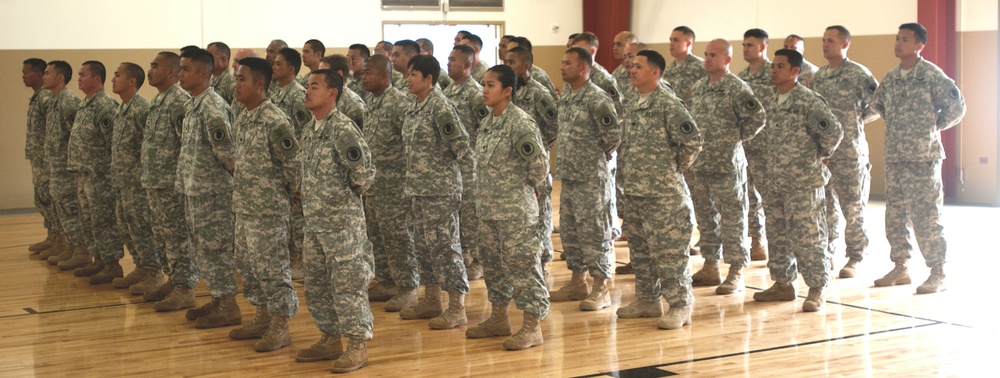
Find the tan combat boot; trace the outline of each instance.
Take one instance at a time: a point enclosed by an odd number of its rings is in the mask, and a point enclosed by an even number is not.
[[[334,335],[323,333],[321,339],[308,348],[299,351],[295,357],[296,361],[301,362],[313,362],[323,360],[331,360],[336,359],[343,354],[343,348],[341,342],[341,338],[339,334]]]
[[[593,289],[586,298],[580,302],[579,309],[583,311],[595,311],[611,306],[611,301],[609,291],[607,286],[608,278],[595,276]]]
[[[205,316],[213,312],[219,306],[220,300],[219,298],[213,298],[208,302],[199,307],[190,309],[186,311],[185,318],[192,321],[196,320],[201,317]]]
[[[126,289],[132,286],[137,284],[146,278],[150,273],[146,268],[141,266],[137,266],[134,270],[124,277],[113,281],[112,286],[119,289]]]
[[[72,270],[90,264],[93,260],[89,250],[84,244],[74,249],[70,258],[58,261],[55,265],[61,270]]]
[[[288,325],[288,317],[284,315],[273,315],[266,333],[256,343],[254,347],[257,352],[268,352],[277,350],[286,346],[290,345],[291,341]]]
[[[448,329],[467,324],[467,317],[465,311],[464,302],[465,294],[457,291],[448,291],[449,303],[448,307],[441,315],[434,318],[429,322],[429,328],[439,330]]]
[[[663,314],[662,304],[658,298],[655,300],[649,300],[637,299],[625,307],[619,307],[616,312],[619,318],[631,318],[654,317],[661,317]]]
[[[227,296],[219,298],[220,302],[216,309],[207,315],[197,319],[195,326],[200,329],[215,328],[227,326],[238,325],[242,323],[242,318],[240,310],[234,296]]]
[[[803,304],[803,312],[816,312],[823,308],[825,303],[825,299],[823,295],[823,288],[810,288],[806,299]]]
[[[622,266],[616,267],[615,272],[617,274],[634,274],[634,268],[632,262],[630,262]]]
[[[164,311],[174,311],[182,309],[194,307],[196,303],[196,301],[193,289],[178,285],[174,285],[168,296],[162,300],[155,303],[154,306],[154,310],[163,312]]]
[[[522,326],[517,333],[504,341],[503,345],[504,349],[511,350],[522,350],[543,344],[543,337],[540,326],[540,318],[536,315],[525,312],[523,316],[523,321]]]
[[[54,243],[55,237],[53,232],[49,229],[47,229],[47,234],[46,238],[42,241],[29,245],[28,249],[31,255],[35,255],[46,249],[51,248]]]
[[[705,259],[703,266],[699,271],[692,275],[692,285],[696,287],[705,286],[715,286],[720,285],[722,281],[719,271],[719,267],[718,260],[713,260]]]
[[[782,301],[793,301],[796,297],[796,291],[794,286],[790,283],[775,282],[771,287],[761,292],[758,292],[753,295],[754,300],[759,302]]]
[[[896,262],[895,267],[883,277],[874,281],[874,285],[878,287],[884,287],[889,286],[911,284],[911,279],[908,271],[907,262],[905,261]]]
[[[764,261],[768,259],[767,239],[763,237],[758,238],[752,238],[751,247],[750,253],[751,261]]]
[[[394,284],[388,284],[380,281],[373,284],[368,287],[368,297],[369,301],[386,301],[390,299],[398,293],[398,287]]]
[[[115,278],[123,276],[123,269],[118,261],[113,261],[105,263],[105,268],[95,275],[91,276],[89,279],[89,284],[95,285],[111,283]]]
[[[840,270],[839,275],[840,278],[851,278],[855,277],[857,266],[861,261],[851,257],[844,267]]]
[[[465,334],[467,338],[482,338],[498,336],[508,336],[512,334],[512,328],[510,324],[508,312],[509,302],[507,303],[493,303],[490,317],[476,326],[467,329]]]
[[[92,263],[80,268],[74,269],[74,276],[81,277],[90,277],[95,275],[99,273],[104,269],[105,265],[101,257],[98,256],[94,258]]]
[[[427,319],[434,318],[442,314],[444,310],[440,298],[441,291],[439,284],[425,286],[425,298],[412,306],[400,311],[400,318],[409,320],[420,319]]]
[[[729,270],[726,280],[716,288],[716,295],[726,295],[744,291],[745,285],[743,275],[743,266],[741,265],[731,264]]]
[[[266,306],[257,306],[255,317],[249,322],[244,324],[240,327],[230,330],[229,337],[236,340],[257,339],[263,337],[268,330],[272,321],[272,317],[267,311]],[[207,307],[212,303],[219,303],[217,299],[214,299],[210,304],[206,304]]]
[[[335,373],[346,373],[355,371],[368,365],[366,341],[360,338],[350,338],[347,349],[332,365],[331,371]]]
[[[167,279],[165,275],[161,271],[149,268],[143,268],[146,272],[145,278],[144,278],[134,285],[129,286],[128,291],[133,295],[141,295],[148,291],[154,290],[163,284]]]
[[[942,263],[932,267],[931,273],[927,280],[917,288],[917,294],[926,294],[937,293],[946,290],[945,280],[946,276],[943,270],[943,263]]]
[[[550,293],[550,301],[556,302],[567,301],[577,301],[585,299],[591,291],[586,280],[586,272],[583,271],[579,272],[573,271],[571,281],[561,288],[555,291]]]
[[[46,249],[39,252],[38,257],[43,260],[47,260],[49,257],[61,255],[65,250],[69,248],[68,240],[65,234],[59,233],[55,237],[53,245],[49,248]]]
[[[412,306],[416,304],[418,300],[417,289],[413,288],[408,289],[404,288],[399,288],[397,294],[387,301],[384,308],[386,312],[398,312],[404,309]]]
[[[157,302],[161,301],[174,291],[175,285],[172,281],[168,279],[164,284],[151,291],[143,292],[143,300],[147,302]]]
[[[692,310],[691,306],[677,307],[671,305],[669,311],[657,321],[657,327],[661,329],[670,330],[678,329],[686,325],[691,324],[691,318]]]

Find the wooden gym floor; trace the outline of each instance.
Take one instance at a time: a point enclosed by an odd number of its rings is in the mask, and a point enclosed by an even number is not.
[[[832,280],[825,309],[817,313],[801,313],[801,304],[808,289],[800,279],[795,303],[755,303],[751,295],[770,286],[765,262],[754,262],[746,273],[747,291],[733,295],[716,296],[713,288],[695,288],[696,302],[692,325],[673,331],[656,330],[656,319],[617,319],[615,309],[634,300],[634,275],[616,276],[612,288],[613,307],[590,313],[577,311],[577,303],[554,303],[543,325],[545,344],[525,351],[509,352],[501,349],[502,338],[466,340],[463,328],[441,331],[428,330],[427,321],[404,321],[382,310],[384,303],[372,303],[376,336],[369,344],[370,366],[352,374],[359,376],[614,376],[618,377],[701,376],[990,376],[995,356],[989,350],[1000,336],[994,292],[997,286],[996,244],[988,236],[998,231],[1000,208],[947,206],[944,218],[949,245],[948,291],[931,295],[914,295],[915,288],[929,273],[918,254],[911,262],[914,284],[889,288],[872,288],[872,281],[892,269],[882,228],[884,205],[874,201],[867,212],[872,244],[857,278]],[[300,311],[290,323],[293,344],[279,351],[263,354],[252,351],[253,341],[232,341],[226,336],[230,328],[197,331],[181,312],[157,313],[139,298],[106,285],[94,286],[68,272],[60,272],[41,261],[27,259],[27,245],[44,237],[40,215],[0,215],[0,377],[44,376],[316,376],[329,374],[330,362],[296,363],[293,354],[315,342],[319,334],[306,308],[301,283],[296,283],[300,297]],[[471,325],[483,320],[490,314],[483,280],[476,280],[466,303]],[[570,274],[561,260],[551,266],[550,289],[567,283]],[[620,265],[628,260],[627,242],[617,242],[615,251]],[[239,296],[244,322],[251,319],[255,309]],[[209,299],[203,284],[196,290],[200,304]],[[511,310],[515,330],[520,326],[520,311]],[[692,257],[692,272],[701,267],[703,259]],[[842,253],[835,258],[838,270],[846,260]],[[133,269],[129,258],[122,261],[127,273]]]

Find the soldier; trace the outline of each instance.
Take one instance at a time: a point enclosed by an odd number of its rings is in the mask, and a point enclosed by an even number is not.
[[[818,69],[818,67],[804,59],[803,60],[802,72],[799,76],[799,81],[808,88],[812,88],[813,78]],[[784,41],[783,48],[787,49],[794,50],[804,55],[804,40],[801,36],[794,34],[790,34]]]
[[[244,58],[235,74],[237,100],[245,105],[246,110],[235,122],[234,132],[235,158],[233,177],[233,211],[235,215],[235,257],[243,282],[244,296],[256,309],[256,314],[252,321],[230,331],[229,337],[236,340],[259,339],[254,346],[257,352],[273,351],[291,344],[287,321],[297,313],[298,297],[292,285],[288,254],[289,210],[291,199],[298,196],[301,166],[297,157],[299,146],[286,114],[267,99],[266,91],[273,71],[265,59],[257,58]]]
[[[355,123],[359,130],[363,129],[363,118],[365,107],[365,102],[360,95],[359,95],[345,85],[338,101],[337,108],[341,112]],[[322,58],[318,69],[329,69],[342,76],[343,81],[347,82],[350,73],[349,60],[345,55],[335,54]]]
[[[507,45],[515,36],[511,35],[505,35],[501,37],[498,43],[498,57],[501,62],[505,61],[509,48]]]
[[[78,76],[79,89],[86,95],[76,115],[70,135],[67,152],[67,165],[70,172],[77,171],[78,194],[82,220],[90,222],[87,247],[76,252],[71,259],[60,262],[58,266],[62,270],[79,268],[91,263],[94,256],[99,256],[105,262],[105,268],[89,281],[93,284],[109,283],[115,278],[123,275],[119,261],[124,255],[123,245],[116,218],[116,198],[111,182],[108,178],[111,174],[111,149],[115,111],[118,105],[104,90],[107,69],[100,61],[86,61],[81,65]]]
[[[835,256],[835,241],[840,238],[841,211],[846,224],[845,235],[846,254],[849,260],[839,274],[842,279],[854,277],[857,264],[863,260],[869,242],[863,221],[869,194],[871,165],[868,156],[869,149],[863,125],[880,117],[871,105],[879,83],[866,67],[847,58],[847,54],[851,41],[851,33],[841,25],[827,27],[823,36],[823,52],[828,64],[819,69],[814,76],[812,88],[827,101],[830,108],[844,129],[844,138],[827,163],[831,177],[825,189],[828,233],[828,256]]]
[[[470,149],[475,151],[476,141],[481,119],[488,115],[489,111],[483,103],[482,86],[475,80],[470,80],[472,66],[475,54],[473,49],[466,45],[456,45],[449,56],[448,67],[448,74],[454,83],[442,91],[445,96],[455,108],[458,113],[460,121],[468,133]],[[462,171],[462,196],[460,208],[460,237],[465,260],[467,275],[470,280],[475,280],[483,277],[483,267],[479,259],[477,227],[479,223],[476,206],[477,201],[475,176],[475,172]]]
[[[303,131],[302,148],[302,198],[306,219],[305,257],[307,262],[306,289],[307,307],[323,334],[319,341],[296,354],[296,361],[305,362],[333,359],[332,372],[343,373],[357,370],[368,365],[366,342],[373,337],[373,318],[367,298],[366,288],[372,277],[372,255],[366,233],[362,196],[372,183],[377,169],[372,163],[372,154],[359,131],[348,118],[336,110],[337,98],[343,85],[342,75],[321,68],[310,75],[306,97],[306,106],[314,115]],[[341,343],[341,335],[349,339],[346,352]]]
[[[530,73],[533,66],[533,55],[531,51],[521,46],[516,46],[508,50],[507,57],[505,64],[513,69],[516,74],[525,84],[519,86],[513,94],[513,104],[530,115],[535,122],[535,126],[542,138],[546,154],[554,147],[558,131],[558,110],[556,101],[549,93],[537,80],[533,80]],[[541,242],[541,255],[542,271],[544,276],[548,276],[548,265],[553,259],[553,247],[551,237],[553,230],[553,211],[551,198],[552,186],[552,176],[547,172],[546,177],[538,187],[539,195],[537,200],[539,209],[538,222],[537,228]]]
[[[381,41],[376,43],[372,53],[379,54],[383,55],[387,57],[391,57],[393,43],[388,41]]]
[[[678,97],[690,108],[692,100],[692,90],[695,83],[707,75],[704,59],[692,54],[692,47],[695,40],[695,32],[687,26],[679,26],[674,28],[670,36],[669,53],[675,59],[664,71],[663,76],[671,85]]]
[[[281,49],[288,48],[288,44],[284,41],[280,39],[276,39],[271,41],[268,45],[266,49],[266,58],[269,63],[273,66],[278,55]]]
[[[672,330],[690,324],[693,302],[688,253],[694,224],[692,204],[683,174],[694,162],[703,144],[701,133],[682,102],[659,84],[666,62],[660,53],[650,50],[638,52],[631,69],[632,83],[639,94],[634,101],[627,103],[622,138],[618,184],[629,207],[624,224],[630,237],[629,245],[636,276],[636,300],[627,306],[617,309],[617,315],[623,318],[658,317],[657,328]],[[662,309],[661,296],[669,303],[669,311],[664,315]]]
[[[545,70],[533,64],[532,64],[530,68],[531,79],[538,82],[550,92],[550,94],[554,99],[559,95],[549,76]],[[530,52],[532,51],[532,43],[525,37],[513,37],[508,43],[508,50],[518,47],[524,48]]]
[[[964,98],[954,82],[937,66],[923,59],[920,55],[927,42],[927,30],[916,22],[900,25],[895,44],[895,56],[900,59],[900,65],[889,72],[878,89],[873,105],[886,122],[886,206],[885,223],[886,235],[890,245],[890,258],[895,264],[894,269],[874,283],[880,287],[911,283],[907,263],[912,251],[912,241],[909,225],[913,227],[920,250],[931,273],[927,280],[916,289],[917,294],[937,293],[946,289],[943,266],[946,261],[946,243],[940,218],[943,201],[941,169],[944,152],[941,141],[940,132],[958,124],[965,115],[966,108]]]
[[[593,63],[591,53],[581,47],[567,49],[562,59],[561,73],[570,90],[563,93],[559,101],[559,135],[560,151],[557,155],[558,170],[562,179],[562,193],[560,199],[560,214],[561,236],[568,267],[572,272],[572,280],[559,290],[551,293],[551,301],[581,301],[580,310],[595,311],[612,305],[607,285],[611,275],[611,228],[610,209],[613,201],[608,163],[621,141],[621,126],[615,113],[613,100],[589,79]],[[594,280],[594,288],[590,289],[585,275],[589,271]]]
[[[366,90],[363,85],[362,78],[366,60],[371,56],[370,51],[366,45],[360,44],[352,44],[349,48],[347,56],[349,60],[349,64],[351,73],[344,87],[350,89],[357,94],[366,102],[370,101],[371,97],[371,93]]]
[[[226,44],[222,42],[213,42],[208,45],[206,50],[213,54],[215,60],[213,64],[214,69],[212,73],[211,86],[227,103],[233,103],[235,100],[235,79],[233,75],[229,70],[230,60],[230,47]]]
[[[465,36],[472,34],[468,31],[464,30],[461,30],[457,32],[455,37],[454,38],[454,44],[455,46],[460,45]]]
[[[715,39],[706,46],[704,65],[707,75],[697,81],[692,89],[691,114],[705,138],[704,149],[693,165],[687,181],[690,187],[700,235],[699,245],[705,260],[703,268],[692,276],[694,286],[716,286],[716,294],[731,294],[745,290],[743,270],[750,262],[747,228],[747,194],[746,159],[742,144],[756,135],[765,125],[766,113],[748,85],[728,70],[732,59],[732,45],[724,39]],[[718,263],[723,257],[730,266],[725,282],[721,280]]]
[[[43,217],[43,224],[47,231],[47,236],[43,241],[29,245],[29,257],[38,256],[41,252],[54,248],[64,248],[58,241],[62,240],[59,235],[61,231],[49,191],[49,175],[45,160],[45,114],[47,101],[52,98],[52,92],[47,89],[42,88],[46,61],[36,58],[31,58],[23,61],[22,80],[25,86],[32,88],[34,92],[30,99],[27,114],[27,122],[25,148],[25,155],[31,166],[34,200],[35,207]]]
[[[767,129],[766,125],[755,140],[744,143],[744,148],[748,163],[747,169],[748,203],[748,231],[751,238],[751,249],[750,253],[752,261],[767,260],[767,245],[765,213],[763,205],[764,197],[767,192],[765,178],[767,165],[763,157],[767,149],[765,136]],[[770,77],[771,69],[771,62],[767,60],[767,51],[768,35],[763,29],[750,29],[745,32],[742,45],[743,57],[750,64],[736,75],[748,84],[766,111],[771,110],[771,102],[774,98],[776,89]]]
[[[623,62],[625,58],[625,54],[629,46],[633,43],[639,42],[635,34],[629,31],[622,31],[614,36],[612,50],[614,59],[620,63],[612,73],[613,78],[614,78],[619,89],[624,89],[626,85],[631,86],[629,69],[624,66]]]
[[[433,56],[434,50],[433,42],[426,38],[420,38],[416,40],[419,46],[421,55],[429,55]],[[438,86],[443,90],[452,84],[453,80],[442,67],[441,73],[439,75],[439,81]]]
[[[181,54],[179,84],[193,96],[185,105],[186,110],[180,136],[180,150],[177,166],[176,190],[184,195],[185,215],[200,272],[204,277],[212,298],[210,302],[186,314],[188,320],[196,320],[196,328],[213,328],[241,324],[242,318],[235,297],[237,291],[233,250],[234,216],[232,209],[232,175],[234,163],[234,147],[231,140],[231,115],[224,101],[209,85],[210,73],[214,63],[210,52],[198,49]],[[191,288],[176,283],[174,291],[154,308],[160,311],[193,307],[195,303]]]
[[[254,50],[248,49],[239,49],[233,57],[232,62],[232,68],[234,72],[238,68],[239,64],[239,60],[250,57],[260,57]]]
[[[407,90],[408,86],[407,82],[408,70],[408,61],[419,54],[419,45],[415,42],[411,40],[399,40],[392,47],[392,53],[390,57],[394,70],[398,75],[393,74],[393,87],[408,94]]]
[[[77,191],[76,175],[69,172],[67,164],[67,151],[70,134],[80,103],[79,98],[65,87],[72,78],[72,68],[64,61],[58,60],[47,63],[42,79],[42,87],[52,92],[52,97],[47,103],[45,109],[45,159],[49,172],[49,190],[53,205],[63,233],[58,248],[52,248],[41,252],[40,257],[44,259],[52,266],[61,261],[69,259],[80,249],[86,249],[87,234],[90,224],[85,224],[81,218],[80,207]]]
[[[193,306],[195,302],[193,288],[199,283],[199,273],[185,216],[184,195],[174,190],[180,149],[181,133],[186,112],[185,105],[191,98],[190,94],[179,86],[180,57],[176,53],[163,51],[157,54],[151,62],[147,75],[149,84],[157,89],[157,94],[151,102],[143,135],[141,154],[141,181],[149,200],[154,251],[156,256],[164,265],[163,271],[169,279],[166,283],[141,293],[146,301],[157,301],[153,308],[158,311],[174,311]],[[159,280],[160,273],[137,269],[133,274],[139,277],[131,278],[132,274],[112,283],[115,287],[130,287],[151,276],[150,280]],[[171,301],[161,302],[169,296],[173,297]]]
[[[483,47],[483,40],[478,36],[467,32],[456,45],[465,45],[472,48],[474,52],[471,74],[472,78],[477,82],[482,83],[483,77],[485,74],[489,67],[486,63],[480,60],[480,53]]]
[[[309,68],[311,72],[319,69],[320,60],[325,56],[325,45],[320,41],[316,39],[311,39],[306,41],[302,49],[301,57],[303,65]],[[296,79],[297,82],[304,87],[306,86],[309,74],[305,74]]]
[[[484,118],[481,137],[477,145],[480,162],[477,166],[478,189],[482,195],[477,197],[476,205],[483,215],[478,231],[483,242],[480,254],[486,270],[486,285],[492,309],[490,317],[475,327],[467,329],[466,338],[477,338],[512,335],[508,313],[509,304],[512,299],[524,313],[522,327],[517,334],[504,341],[504,349],[520,350],[543,344],[543,338],[539,322],[548,314],[549,303],[538,251],[540,235],[537,230],[539,212],[537,198],[549,170],[549,158],[534,120],[524,111],[511,103],[516,90],[517,75],[509,66],[496,66],[488,70],[484,78],[483,100],[493,111]]]
[[[833,153],[843,136],[842,127],[821,97],[796,81],[802,60],[801,54],[793,50],[781,49],[776,52],[771,71],[777,94],[773,97],[768,119],[769,132],[764,135],[770,148],[766,151],[768,192],[766,198],[767,228],[772,231],[768,266],[771,277],[776,281],[769,289],[754,294],[754,301],[794,301],[796,297],[795,282],[799,270],[810,291],[801,308],[806,312],[815,312],[824,307],[825,300],[823,292],[828,285],[830,276],[826,245],[827,241],[824,187],[831,174],[822,161]]]
[[[428,325],[433,329],[450,329],[467,323],[464,307],[464,298],[469,289],[459,238],[458,214],[463,190],[461,172],[475,171],[475,162],[469,147],[468,135],[454,108],[435,86],[440,67],[436,59],[428,56],[417,56],[409,61],[407,82],[410,93],[415,96],[403,124],[403,142],[406,159],[406,176],[405,193],[412,198],[414,238],[422,285],[426,286],[424,299],[416,304],[401,311],[400,316],[404,319],[433,318]],[[449,302],[447,310],[443,311],[440,296],[442,289],[448,293]]]
[[[295,49],[285,48],[280,50],[272,67],[273,76],[271,81],[272,85],[267,94],[271,103],[281,109],[290,120],[296,137],[300,138],[304,124],[308,122],[308,112],[304,106],[304,87],[296,81],[296,77],[301,67],[301,56]],[[292,278],[300,281],[304,276],[302,245],[304,238],[302,217],[298,216],[299,211],[296,206],[292,213],[291,218],[288,245]]]
[[[374,270],[378,283],[368,288],[369,300],[386,300],[385,311],[397,312],[416,303],[419,279],[411,229],[408,219],[412,218],[412,201],[405,193],[406,163],[403,151],[402,127],[410,98],[391,86],[392,65],[388,58],[380,55],[374,55],[365,62],[362,80],[366,90],[372,94],[364,115],[364,124],[369,126],[363,129],[365,139],[372,152],[372,162],[378,172],[370,188],[365,194],[364,208],[368,234],[373,246]]]

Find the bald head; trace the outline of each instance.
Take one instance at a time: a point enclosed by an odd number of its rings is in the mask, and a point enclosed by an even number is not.
[[[705,69],[709,74],[711,82],[714,82],[729,72],[729,66],[732,60],[732,55],[733,47],[727,40],[721,39],[716,39],[709,42],[705,51]]]
[[[714,47],[718,51],[724,54],[724,56],[732,57],[733,48],[731,43],[727,40],[719,38],[720,39],[715,39],[709,42],[709,44],[706,49]]]
[[[629,31],[622,31],[615,36],[613,40],[613,55],[616,60],[620,60],[624,59],[626,51],[630,44],[637,42],[637,38],[635,34]]]
[[[233,57],[232,66],[235,72],[239,65],[239,61],[242,59],[252,57],[260,57],[254,50],[245,48],[243,49],[239,49]]]

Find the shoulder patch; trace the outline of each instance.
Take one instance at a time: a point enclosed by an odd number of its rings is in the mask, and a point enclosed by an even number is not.
[[[297,110],[294,115],[297,122],[301,124],[307,120],[306,113],[304,110]]]
[[[461,125],[459,120],[453,109],[454,108],[446,107],[440,111],[435,120],[439,130],[444,139],[449,140],[455,138],[460,137],[462,133],[460,129]]]
[[[739,96],[737,100],[739,104],[738,106],[745,109],[749,111],[756,111],[762,106],[756,96],[747,92],[742,92]]]
[[[363,129],[363,117],[361,116],[357,116],[352,119],[355,124],[359,129]]]
[[[218,141],[222,141],[225,139],[226,135],[225,131],[221,129],[215,129],[212,134],[212,136],[213,140]]]
[[[868,85],[866,89],[870,94],[874,94],[877,90],[878,86],[876,83],[872,83]]]
[[[540,153],[544,152],[544,149],[538,143],[539,138],[536,133],[525,133],[515,142],[514,146],[522,158],[531,158]]]
[[[342,164],[350,167],[354,167],[360,165],[368,165],[370,160],[370,151],[367,150],[367,145],[363,144],[363,139],[357,131],[352,130],[347,132],[342,132],[335,142],[336,151],[340,154]]]
[[[679,125],[680,131],[684,134],[690,134],[694,131],[695,127],[694,128],[694,123],[690,121],[684,121]]]
[[[270,131],[269,136],[270,140],[277,148],[277,152],[287,157],[294,156],[298,151],[300,147],[298,142],[295,138],[290,126],[286,124],[282,124],[282,125],[275,127]]]
[[[826,131],[833,125],[833,121],[826,116],[828,115],[824,112],[819,110],[815,110],[810,112],[807,118],[808,124],[817,128],[822,131]]]
[[[358,147],[354,146],[347,149],[346,155],[347,159],[352,162],[355,162],[361,159],[362,155],[361,149]]]

